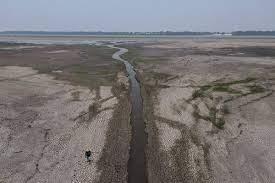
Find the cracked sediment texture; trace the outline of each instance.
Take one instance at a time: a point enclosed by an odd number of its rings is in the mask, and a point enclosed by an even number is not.
[[[149,182],[201,182],[209,178],[207,173],[208,171],[204,158],[202,155],[204,151],[201,147],[201,149],[197,148],[195,139],[193,139],[193,135],[187,125],[173,120],[162,117],[154,114],[153,107],[157,99],[153,100],[157,94],[156,90],[146,85],[143,89],[143,96],[145,96],[146,105],[145,110],[145,118],[147,123],[148,139],[147,162],[148,160],[148,176]]]
[[[63,45],[21,46],[24,44],[9,44],[1,43],[0,48],[0,133],[0,182],[106,182],[127,182],[127,168],[131,130],[129,123],[130,113],[130,106],[128,98],[128,79],[125,73],[123,64],[116,62],[112,59],[113,49],[87,45]],[[91,163],[86,162],[85,153],[88,149],[92,152]]]
[[[129,136],[128,123],[127,115],[123,115],[125,119],[118,119],[122,103],[125,110],[129,110],[126,93],[121,93],[121,88],[116,89],[109,86],[101,87],[99,91],[100,95],[98,99],[96,92],[85,87],[75,86],[71,85],[67,82],[55,80],[52,76],[41,74],[29,67],[8,66],[6,67],[0,67],[0,111],[1,115],[0,120],[0,135],[1,139],[0,148],[0,181],[9,182],[94,182],[100,180],[100,175],[109,170],[121,170],[120,174],[114,174],[122,180],[126,180],[124,167],[127,167],[127,157],[118,163],[114,163],[114,156],[117,152],[117,159],[123,153],[127,155],[129,140],[125,139],[119,139]],[[108,149],[103,150],[110,141],[110,136],[118,138],[116,142],[124,141],[124,151],[113,149],[113,154],[108,154]],[[84,157],[85,150],[92,150],[92,160],[89,164]],[[99,159],[109,162],[97,167],[97,163],[103,161]],[[113,132],[114,128],[121,131],[119,133]],[[117,134],[121,134],[120,138]],[[121,81],[122,76],[119,76]]]
[[[160,42],[161,44],[128,47],[133,58],[142,86],[142,95],[144,99],[144,113],[148,135],[148,147],[147,151],[148,173],[149,182],[218,182],[241,182],[252,182],[271,183],[274,179],[274,164],[273,157],[275,153],[274,134],[275,130],[273,121],[275,100],[274,96],[275,74],[274,76],[275,64],[273,55],[275,50],[274,43],[267,39],[263,40],[237,40],[231,39],[227,40],[203,39],[193,40],[188,39],[171,42]],[[134,49],[135,54],[131,53]]]
[[[130,119],[131,107],[129,100],[128,87],[128,80],[124,73],[118,73],[118,82],[119,84],[115,86],[112,90],[114,94],[118,99],[117,108],[114,110],[112,119],[110,121],[107,133],[108,134],[101,158],[97,164],[101,174],[97,182],[101,183],[118,182],[127,182],[127,167],[129,156],[129,147],[131,135],[130,129],[131,129],[130,123]]]

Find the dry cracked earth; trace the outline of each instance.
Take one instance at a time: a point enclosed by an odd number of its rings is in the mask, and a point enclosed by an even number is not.
[[[274,93],[275,85],[275,48],[274,39],[222,39],[208,38],[197,39],[189,39],[160,41],[156,43],[150,43],[125,45],[130,51],[125,57],[132,62],[138,72],[143,91],[144,105],[144,115],[148,134],[147,157],[148,182],[201,182],[233,183],[240,182],[270,183],[275,181],[275,98]]]
[[[163,39],[152,42],[129,43],[120,46],[130,49],[123,57],[134,65],[141,85],[143,102],[143,112],[148,138],[146,149],[146,170],[149,183],[205,183],[272,183],[275,179],[275,64],[275,46],[274,39],[254,39],[186,38],[184,39]],[[0,43],[0,182],[123,182],[127,182],[127,164],[129,157],[129,147],[131,136],[129,92],[129,84],[123,64],[113,60],[111,56],[116,50],[105,47],[82,45],[46,45],[8,44]],[[88,163],[84,156],[87,149],[92,151],[92,161]]]
[[[129,121],[130,105],[128,101],[128,81],[122,64],[114,62],[110,57],[115,50],[82,45],[74,46],[64,46],[44,45],[34,46],[13,44],[11,45],[2,45],[0,52],[0,169],[0,182],[22,183],[27,182],[126,182],[127,174],[128,149],[130,137],[130,128]],[[84,155],[87,150],[92,152],[91,162],[87,162]]]

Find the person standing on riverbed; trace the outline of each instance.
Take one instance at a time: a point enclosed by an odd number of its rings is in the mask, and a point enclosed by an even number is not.
[[[87,160],[87,162],[91,162],[91,151],[86,151],[85,154],[85,156]]]

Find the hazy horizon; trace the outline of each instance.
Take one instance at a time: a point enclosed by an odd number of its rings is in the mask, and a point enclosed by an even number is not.
[[[275,30],[275,25],[274,21],[275,13],[275,1],[271,0],[244,0],[240,1],[234,0],[230,1],[226,0],[213,0],[209,3],[204,0],[195,0],[191,2],[186,0],[174,0],[173,2],[166,0],[142,0],[138,1],[122,0],[118,1],[112,0],[103,0],[99,1],[91,0],[80,0],[76,1],[70,0],[48,0],[50,1],[36,0],[21,1],[15,0],[0,0],[1,4],[0,11],[0,31],[93,31],[116,32],[147,32],[170,31],[188,31],[201,32],[205,31],[214,32],[229,32],[243,30]]]

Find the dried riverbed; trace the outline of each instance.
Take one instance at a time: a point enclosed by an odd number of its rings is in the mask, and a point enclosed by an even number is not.
[[[128,80],[125,73],[123,64],[114,61],[111,57],[115,50],[104,47],[98,47],[86,45],[56,45],[22,46],[18,44],[8,44],[8,50],[5,45],[1,45],[0,54],[0,136],[2,140],[0,144],[0,182],[112,182],[127,182],[127,169],[130,139],[130,103],[128,99]],[[92,160],[89,164],[85,158],[85,153],[88,149],[92,152]]]
[[[144,99],[144,114],[148,136],[147,162],[149,182],[261,182],[273,182],[274,178],[275,163],[273,157],[275,153],[275,135],[274,117],[275,101],[274,94],[275,62],[274,58],[275,48],[274,42],[267,39],[203,39],[185,39],[177,41],[166,41],[153,44],[138,44],[126,45],[130,52],[124,56],[132,62],[137,70],[142,89],[142,95]]]
[[[153,42],[126,43],[118,50],[113,47],[86,45],[40,45],[5,43],[0,43],[0,138],[0,182],[146,182],[218,182],[256,182],[271,183],[274,179],[275,129],[274,125],[275,113],[274,87],[275,83],[275,47],[274,40],[266,39],[245,39],[186,38],[177,40],[160,40]],[[92,160],[89,164],[85,158],[86,150],[92,150]]]

